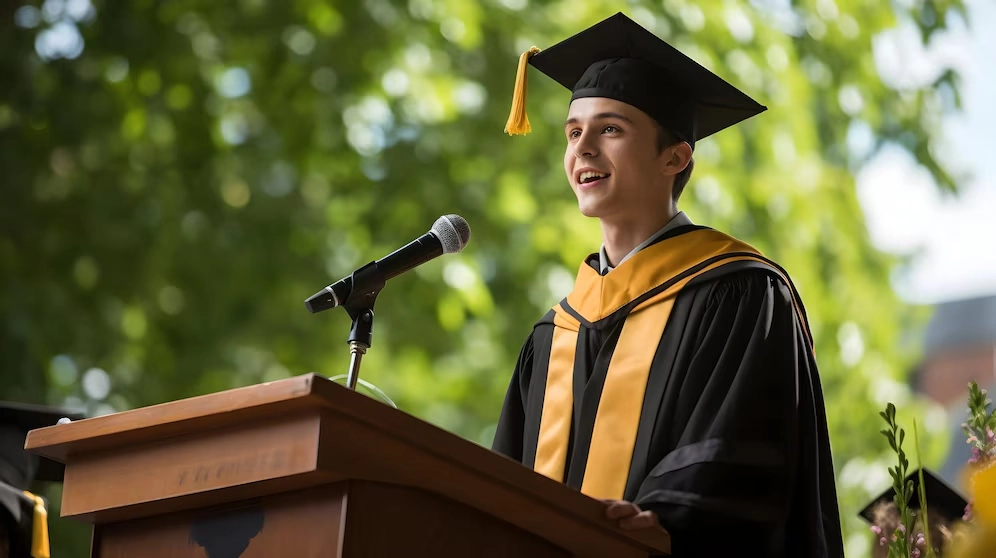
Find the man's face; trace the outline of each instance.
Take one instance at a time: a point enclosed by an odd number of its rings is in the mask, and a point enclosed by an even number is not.
[[[571,103],[565,129],[567,141],[564,163],[566,174],[577,198],[581,212],[586,216],[614,220],[624,219],[651,211],[657,212],[671,202],[671,182],[665,178],[675,173],[669,169],[668,161],[672,154],[672,149],[658,150],[658,124],[644,112],[632,106],[613,99],[593,97],[577,99]]]

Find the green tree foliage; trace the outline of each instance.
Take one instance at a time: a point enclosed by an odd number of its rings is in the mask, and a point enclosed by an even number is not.
[[[928,41],[961,6],[958,0],[677,0],[617,2],[606,0],[321,0],[204,2],[195,0],[106,2],[47,0],[42,4],[4,3],[0,10],[0,381],[4,398],[83,405],[94,413],[138,407],[311,371],[329,375],[345,372],[348,319],[339,311],[310,316],[301,302],[329,281],[423,233],[439,214],[461,213],[474,227],[470,247],[394,280],[379,300],[374,345],[364,364],[364,376],[390,394],[404,410],[478,442],[488,444],[518,348],[536,319],[567,292],[582,257],[598,248],[598,225],[581,217],[561,171],[568,92],[532,71],[529,104],[533,135],[511,138],[503,134],[518,54],[533,44],[543,48],[621,9],[771,108],[761,116],[699,144],[695,174],[680,204],[693,219],[744,238],[784,265],[798,284],[812,318],[837,467],[883,455],[875,427],[878,392],[903,378],[913,355],[900,349],[899,327],[914,317],[887,285],[896,261],[871,248],[851,175],[876,146],[889,142],[903,146],[948,189],[954,184],[930,150],[939,115],[958,99],[955,75],[945,71],[927,88],[894,90],[880,80],[871,54],[873,37],[903,21],[913,21]],[[869,489],[841,482],[841,504],[847,532],[865,536],[853,515]],[[58,527],[54,544],[68,555],[84,555],[87,536]],[[869,150],[848,149],[848,136],[867,138]]]

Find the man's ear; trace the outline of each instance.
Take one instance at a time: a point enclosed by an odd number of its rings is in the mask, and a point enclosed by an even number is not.
[[[666,175],[676,175],[683,171],[688,165],[692,159],[692,150],[687,142],[681,141],[665,149],[663,161],[662,172]]]

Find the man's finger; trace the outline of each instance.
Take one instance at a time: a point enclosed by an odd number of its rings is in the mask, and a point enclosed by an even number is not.
[[[624,518],[619,521],[619,527],[624,530],[628,531],[633,530],[645,529],[657,527],[660,525],[657,517],[653,512],[648,510],[649,511],[643,511],[631,517]]]
[[[641,510],[635,505],[631,503],[623,501],[613,501],[608,506],[605,513],[608,519],[619,519],[631,517],[639,514]]]

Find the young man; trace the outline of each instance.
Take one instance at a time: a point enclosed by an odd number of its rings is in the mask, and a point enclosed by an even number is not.
[[[762,106],[619,13],[544,52],[532,49],[521,58],[508,132],[528,132],[524,99],[527,62],[573,91],[565,129],[565,171],[583,214],[601,220],[603,248],[582,262],[573,292],[537,323],[523,347],[507,393],[493,448],[538,472],[608,503],[606,515],[625,529],[666,528],[671,535],[673,556],[843,556],[841,534],[822,394],[804,308],[785,272],[745,243],[692,222],[677,209],[677,200],[691,172],[694,142],[765,110]]]

